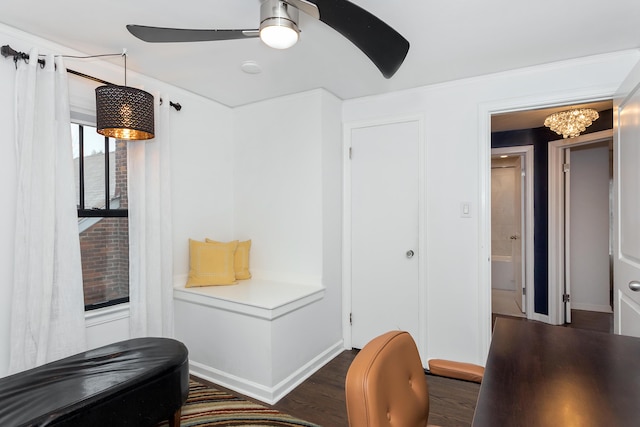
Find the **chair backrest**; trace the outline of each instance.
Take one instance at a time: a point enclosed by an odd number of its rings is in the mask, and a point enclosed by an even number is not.
[[[373,339],[357,355],[349,368],[345,381],[346,401],[349,424],[352,427],[374,427],[389,426],[402,427],[427,426],[429,410],[429,401],[427,384],[424,371],[416,345],[409,333],[401,331],[392,331]]]

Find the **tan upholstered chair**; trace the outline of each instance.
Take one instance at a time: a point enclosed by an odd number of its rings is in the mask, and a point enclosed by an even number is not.
[[[371,340],[356,356],[348,371],[345,385],[348,418],[350,427],[379,427],[383,426],[406,427],[427,426],[429,410],[429,398],[425,374],[416,345],[409,333],[401,331],[391,331]]]

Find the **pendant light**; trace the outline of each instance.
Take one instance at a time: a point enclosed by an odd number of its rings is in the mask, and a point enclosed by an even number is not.
[[[144,140],[154,138],[154,97],[147,92],[136,88],[127,87],[126,74],[127,70],[126,61],[126,52],[122,55],[124,59],[125,77],[124,86],[112,85],[106,85],[96,88],[96,112],[97,132],[105,136],[123,140]]]

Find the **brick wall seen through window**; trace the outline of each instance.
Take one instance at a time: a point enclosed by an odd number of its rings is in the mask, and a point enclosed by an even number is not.
[[[129,289],[129,259],[127,168],[126,142],[113,140],[97,134],[94,127],[76,124],[72,124],[78,214],[85,306],[87,310],[128,301]]]

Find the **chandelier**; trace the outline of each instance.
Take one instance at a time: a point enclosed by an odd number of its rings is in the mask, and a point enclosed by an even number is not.
[[[551,114],[545,120],[544,125],[548,127],[559,135],[561,135],[565,138],[570,138],[578,136],[582,132],[594,121],[600,117],[596,110],[587,108],[587,109],[582,108],[563,111]]]

